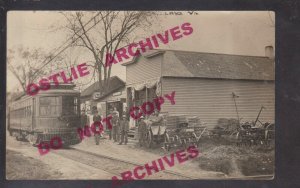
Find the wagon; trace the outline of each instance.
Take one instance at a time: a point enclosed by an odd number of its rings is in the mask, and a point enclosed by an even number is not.
[[[163,142],[165,135],[166,128],[165,121],[164,121],[157,123],[153,123],[150,121],[145,119],[146,127],[141,134],[142,135],[142,139],[140,139],[142,143],[139,143],[149,148],[150,148],[155,144],[159,144]]]
[[[270,145],[271,141],[272,142],[274,143],[275,137],[275,124],[272,124],[268,123],[267,125],[266,123],[265,130],[265,137],[266,145]]]
[[[179,116],[170,116],[166,117],[166,129],[164,143],[164,149],[169,150],[174,147],[183,147],[185,148],[189,146],[193,145],[198,147],[200,138],[201,138],[206,129],[206,128],[200,121],[198,117],[194,116],[195,117],[190,117],[183,115]]]
[[[198,147],[201,136],[202,136],[206,129],[206,127],[183,127],[179,128],[167,128],[166,130],[164,144],[164,148],[169,151],[171,148],[176,147],[182,147],[186,148],[189,146],[193,145],[197,147]]]
[[[146,127],[139,127],[139,134],[141,138],[139,140],[140,145],[150,148],[155,144],[159,145],[163,145],[163,148],[167,150],[174,147],[186,147],[192,145],[198,146],[201,137],[207,128],[201,124],[198,117],[188,117],[184,115],[177,116],[173,116],[165,115],[162,122],[157,123],[153,123],[148,120],[144,120]]]
[[[267,122],[260,127],[253,127],[254,123],[255,122],[251,123],[245,122],[247,123],[242,124],[240,129],[237,135],[237,145],[247,145],[251,146],[252,144],[255,145],[261,144],[268,145],[274,140],[275,136],[275,125]]]

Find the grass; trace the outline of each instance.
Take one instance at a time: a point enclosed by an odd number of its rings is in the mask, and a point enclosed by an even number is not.
[[[20,153],[15,151],[7,150],[6,157],[6,178],[9,180],[19,180],[40,179],[58,179],[60,178],[62,174],[61,173],[57,171],[51,170],[50,166],[41,162],[38,160],[31,157],[26,157]]]

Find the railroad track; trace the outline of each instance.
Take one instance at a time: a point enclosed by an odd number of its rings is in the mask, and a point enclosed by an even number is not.
[[[69,148],[71,149],[65,149],[54,152],[52,153],[74,161],[105,171],[111,174],[120,178],[120,173],[124,172],[125,171],[132,170],[137,166],[144,166],[144,164],[142,164],[125,160],[119,159],[105,155],[97,154],[90,152],[74,148]],[[179,180],[186,179],[184,180],[191,179],[198,179],[198,178],[187,175],[169,170],[164,170],[146,177],[145,179],[166,179]]]

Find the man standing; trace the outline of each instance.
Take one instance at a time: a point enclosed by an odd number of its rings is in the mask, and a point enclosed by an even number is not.
[[[114,107],[113,112],[114,114],[115,112],[119,119],[120,117],[119,112],[118,112],[116,107]]]
[[[114,142],[118,142],[119,140],[119,119],[116,112],[113,112],[112,119],[112,133]]]
[[[83,108],[81,112],[81,126],[80,124],[81,128],[83,128],[87,125],[88,127],[89,123],[89,119],[87,115],[85,113],[85,109]]]
[[[100,133],[101,117],[98,113],[97,107],[93,112],[93,127],[91,128],[96,129],[92,132],[94,132],[94,134],[96,145],[99,145],[100,135],[101,131]]]
[[[163,117],[159,115],[159,111],[157,110],[155,110],[153,114],[150,115],[148,120],[153,124],[156,123],[160,123],[163,119]]]
[[[147,126],[144,120],[144,116],[141,116],[139,121],[138,128],[138,133],[139,145],[142,146],[144,145],[145,134],[147,133]]]
[[[107,123],[106,124],[106,129],[108,129],[109,136],[109,140],[113,139],[112,138],[112,127],[109,127]],[[108,117],[109,116],[113,117],[113,111],[111,108],[109,111]]]
[[[119,145],[121,145],[125,140],[125,145],[127,144],[128,140],[128,139],[129,123],[126,117],[126,114],[123,114],[122,118],[120,122],[120,127],[121,139]]]

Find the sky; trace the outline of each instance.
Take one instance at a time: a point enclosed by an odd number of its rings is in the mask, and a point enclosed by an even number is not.
[[[275,47],[275,16],[274,12],[268,11],[207,11],[181,12],[181,15],[172,15],[168,12],[159,12],[158,18],[148,33],[136,33],[138,41],[148,36],[156,34],[187,22],[191,23],[194,30],[192,34],[175,41],[169,42],[168,45],[160,45],[159,49],[170,49],[188,51],[230,54],[256,56],[265,56],[265,46],[271,46]],[[67,39],[66,31],[61,30],[57,31],[53,30],[56,25],[64,23],[64,17],[57,11],[9,11],[7,17],[7,49],[14,49],[20,46],[27,47],[31,49],[40,48],[49,52],[63,44]],[[17,80],[11,72],[7,70],[7,91],[14,91],[20,88]],[[113,66],[112,71],[112,75],[117,75],[126,82],[126,76],[125,67],[120,63]],[[77,54],[79,62],[83,62],[93,60],[92,55],[83,51]],[[91,79],[86,77],[88,83]]]

